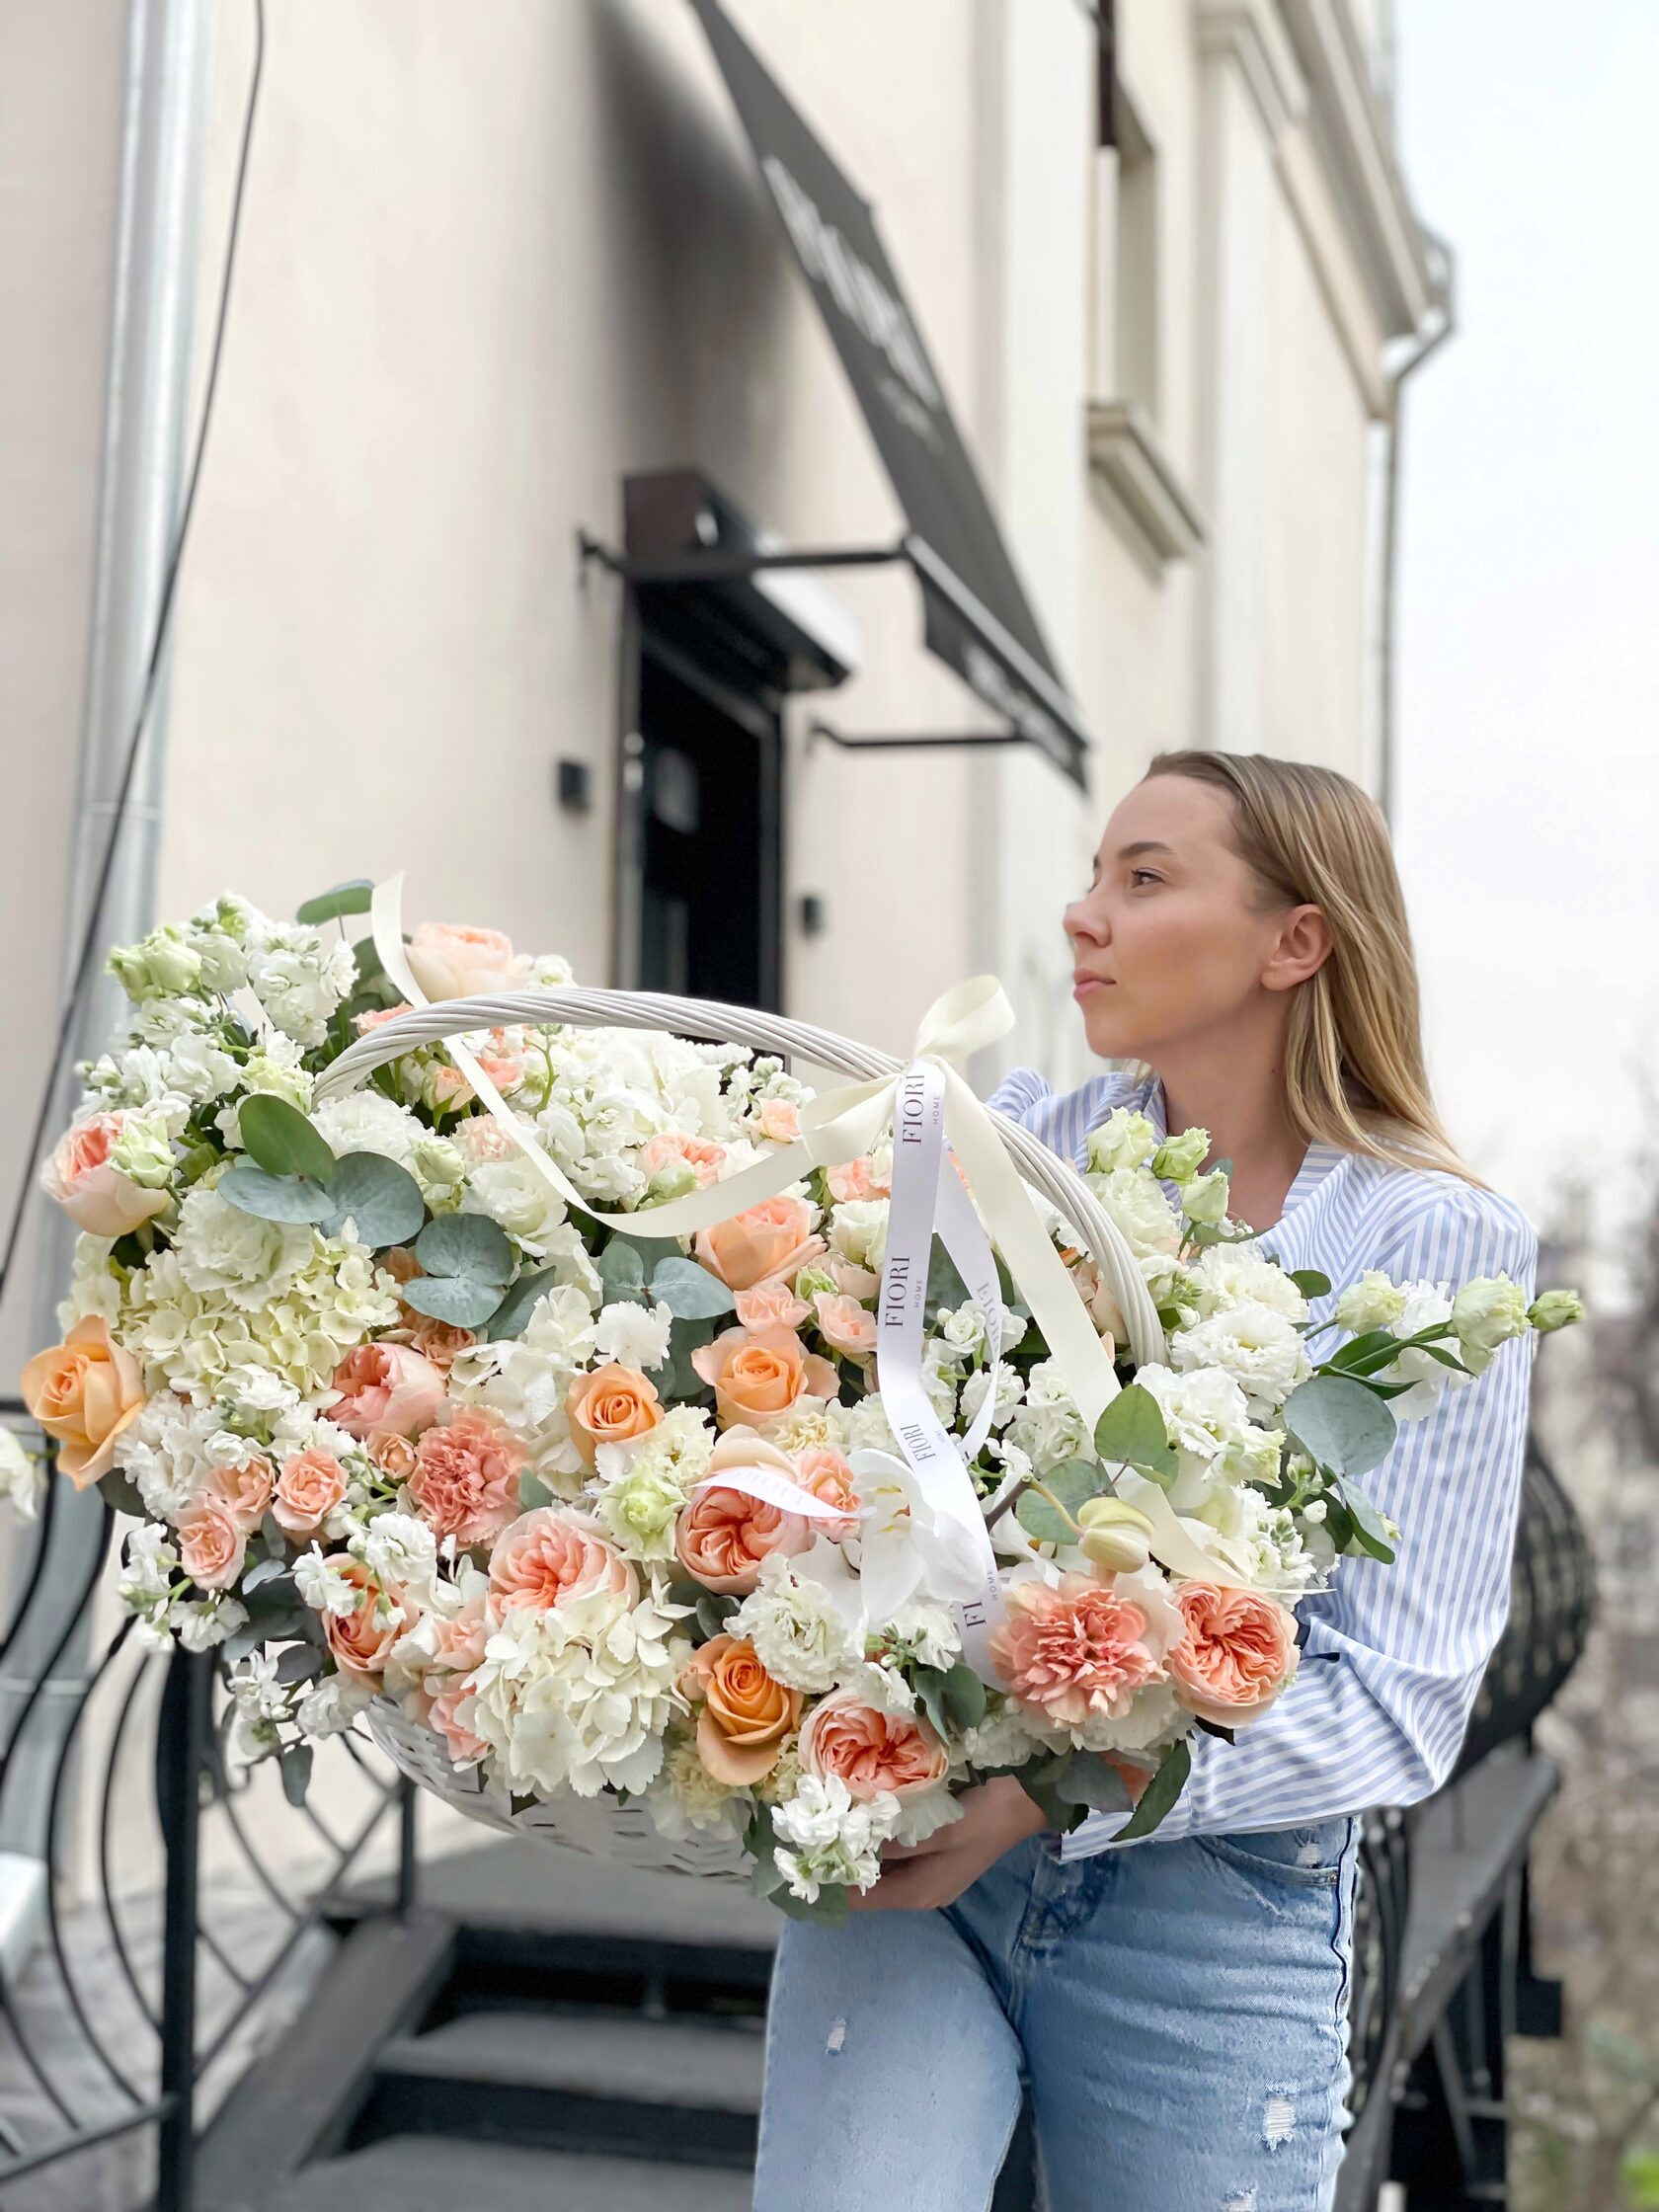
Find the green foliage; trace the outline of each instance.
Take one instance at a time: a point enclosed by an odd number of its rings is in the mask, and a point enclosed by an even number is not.
[[[1047,1471],[1041,1479],[1047,1497],[1034,1488],[1022,1493],[1013,1510],[1022,1527],[1035,1540],[1074,1544],[1078,1540],[1077,1530],[1057,1511],[1052,1496],[1074,1520],[1079,1507],[1090,1498],[1111,1493],[1113,1486],[1106,1469],[1092,1461],[1070,1460]]]
[[[490,1321],[504,1301],[502,1296],[514,1269],[513,1244],[497,1224],[482,1215],[454,1214],[430,1221],[415,1241],[415,1253],[426,1273],[401,1286],[401,1297],[417,1310],[454,1326],[477,1329]]]
[[[303,925],[316,926],[342,917],[370,911],[373,884],[364,878],[343,883],[303,903],[296,910],[296,920]]]
[[[109,1505],[118,1512],[139,1520],[148,1520],[149,1513],[136,1486],[128,1476],[119,1469],[112,1468],[98,1479],[97,1486],[101,1495]]]
[[[328,1187],[335,1202],[335,1212],[322,1225],[326,1234],[338,1235],[348,1217],[354,1222],[359,1241],[376,1250],[416,1240],[426,1218],[425,1202],[417,1180],[394,1160],[369,1150],[342,1155]]]
[[[1161,1822],[1178,1798],[1190,1773],[1191,1757],[1188,1743],[1183,1738],[1170,1747],[1143,1792],[1130,1819],[1114,1840],[1128,1840],[1151,1833]]]
[[[1393,1562],[1395,1552],[1377,1508],[1364,1491],[1350,1479],[1342,1478],[1336,1487],[1351,1523],[1353,1539],[1372,1556],[1385,1563]]]
[[[640,1245],[620,1235],[613,1235],[598,1256],[596,1264],[605,1304],[624,1302],[645,1303],[645,1256]]]
[[[1286,1429],[1316,1463],[1341,1476],[1360,1474],[1382,1462],[1392,1447],[1397,1427],[1393,1416],[1372,1388],[1350,1375],[1317,1374],[1292,1392],[1283,1410]]]
[[[540,1299],[557,1287],[556,1271],[550,1267],[522,1272],[513,1284],[485,1325],[482,1333],[486,1341],[496,1341],[519,1336],[527,1325]]]
[[[242,1143],[252,1160],[273,1176],[301,1176],[325,1184],[331,1181],[337,1165],[334,1153],[305,1114],[287,1100],[273,1093],[261,1092],[244,1097],[238,1109],[238,1122]]]
[[[733,1310],[736,1296],[718,1277],[695,1261],[676,1255],[661,1260],[650,1282],[652,1301],[667,1307],[675,1317],[693,1320],[710,1319]]]
[[[236,1208],[256,1218],[291,1225],[307,1224],[320,1225],[334,1217],[337,1203],[331,1188],[304,1175],[273,1173],[249,1159],[234,1161],[215,1186],[219,1195]]]
[[[1312,1300],[1328,1295],[1332,1288],[1331,1279],[1318,1270],[1312,1269],[1290,1271],[1289,1279],[1306,1299]]]
[[[307,1741],[284,1746],[279,1755],[279,1766],[284,1795],[289,1805],[298,1808],[304,1805],[310,1782],[313,1763],[313,1746]]]
[[[1102,1460],[1110,1463],[1129,1463],[1155,1479],[1172,1480],[1177,1472],[1177,1457],[1167,1438],[1165,1418],[1157,1399],[1143,1385],[1133,1383],[1122,1389],[1102,1413],[1094,1431],[1094,1445]]]

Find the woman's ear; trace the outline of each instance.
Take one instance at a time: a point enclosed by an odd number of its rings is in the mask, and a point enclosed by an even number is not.
[[[1260,978],[1263,988],[1277,991],[1290,990],[1307,980],[1324,964],[1332,949],[1332,935],[1327,918],[1316,905],[1302,905],[1291,909],[1281,923]]]

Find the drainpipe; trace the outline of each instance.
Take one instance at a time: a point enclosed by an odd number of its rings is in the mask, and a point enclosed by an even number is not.
[[[208,87],[206,0],[132,0],[128,11],[120,181],[94,577],[62,989],[67,992],[143,682],[165,569],[182,499]],[[86,1681],[89,1625],[84,1621],[64,1651],[20,1743],[9,1747],[7,1785],[0,1813],[0,1952],[15,1962],[38,1919],[45,1878],[44,1811],[64,1736]],[[11,1719],[43,1666],[92,1566],[102,1525],[102,1500],[96,1490],[57,1499],[44,1577],[0,1686],[0,1744],[8,1744]],[[162,669],[100,924],[111,942],[141,935],[151,924],[162,795],[167,675]],[[50,1342],[73,1244],[72,1228],[53,1209],[40,1246],[36,1340]],[[116,1015],[119,989],[101,978],[79,1009],[71,1062],[102,1051]],[[70,1111],[73,1077],[67,1077],[60,1120]]]
[[[1455,257],[1447,242],[1425,228],[1424,233],[1434,265],[1435,296],[1429,321],[1390,377],[1391,413],[1385,480],[1379,654],[1379,742],[1380,799],[1383,812],[1392,825],[1396,743],[1396,689],[1395,667],[1399,515],[1405,383],[1456,331]]]

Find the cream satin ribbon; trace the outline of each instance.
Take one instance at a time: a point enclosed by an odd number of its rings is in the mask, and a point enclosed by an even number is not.
[[[1004,1036],[1013,1024],[1013,1012],[997,979],[982,975],[951,988],[929,1006],[919,1024],[911,1062],[931,1062],[943,1072],[945,1136],[965,1172],[985,1227],[1037,1324],[1089,1432],[1120,1388],[1113,1364],[995,1128],[994,1117],[976,1095],[956,1065]],[[802,1137],[709,1187],[635,1213],[604,1213],[583,1197],[541,1144],[533,1141],[462,1039],[445,1039],[445,1049],[488,1112],[561,1202],[598,1224],[634,1238],[680,1240],[764,1201],[815,1168],[835,1165],[865,1154],[889,1131],[905,1070],[822,1092],[801,1108]],[[1151,1550],[1171,1572],[1221,1583],[1234,1582],[1187,1534],[1160,1489],[1136,1500],[1152,1524]],[[374,888],[370,912],[371,936],[386,975],[415,1008],[431,1005],[410,968],[401,934],[401,873]],[[964,1466],[960,1481],[980,1512]]]

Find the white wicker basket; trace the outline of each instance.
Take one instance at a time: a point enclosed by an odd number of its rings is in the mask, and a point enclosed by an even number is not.
[[[503,1025],[533,1024],[667,1031],[794,1057],[859,1080],[898,1074],[903,1063],[833,1033],[756,1009],[655,993],[558,988],[446,1000],[399,1014],[350,1046],[316,1083],[317,1102],[347,1093],[377,1067],[420,1046]],[[698,1831],[673,1842],[661,1835],[643,1801],[565,1794],[514,1811],[506,1792],[487,1783],[481,1770],[456,1770],[439,1735],[407,1717],[391,1698],[382,1697],[363,1715],[368,1734],[400,1771],[450,1806],[498,1830],[640,1868],[730,1880],[747,1880],[750,1864],[737,1837],[725,1829]],[[1130,1348],[1138,1365],[1161,1359],[1165,1344],[1155,1308],[1128,1244],[1074,1170],[1027,1132],[999,1117],[998,1132],[1026,1181],[1058,1209],[1100,1268],[1125,1316]]]

